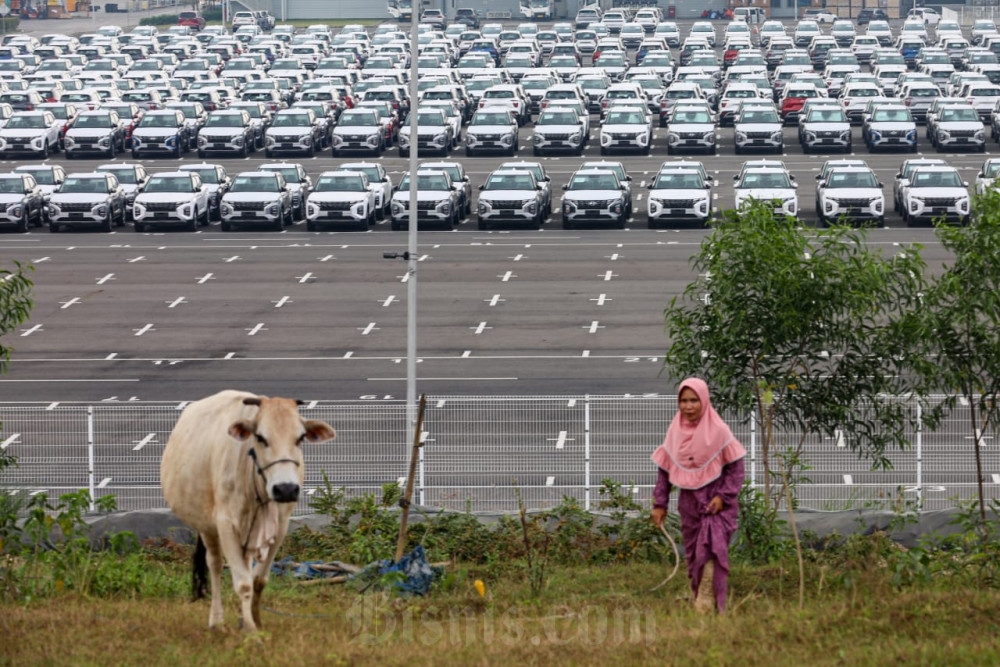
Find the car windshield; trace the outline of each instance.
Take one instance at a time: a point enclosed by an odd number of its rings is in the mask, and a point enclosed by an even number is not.
[[[951,171],[939,171],[917,170],[913,175],[911,181],[911,185],[918,188],[923,187],[963,187],[963,184],[957,172]]]
[[[511,173],[501,173],[490,176],[483,189],[487,191],[506,190],[533,190],[535,186],[530,175]]]
[[[262,175],[260,176],[239,176],[234,180],[231,191],[235,193],[252,192],[256,192],[277,193],[279,190],[277,177],[272,176]]]
[[[477,112],[473,117],[470,125],[476,126],[491,125],[506,125],[510,124],[510,118],[508,114],[504,113],[487,113]]]
[[[359,166],[342,165],[339,169],[345,171],[353,171],[363,173],[366,175],[370,183],[376,183],[382,181],[377,167],[371,166],[367,167]]]
[[[690,99],[696,96],[694,91],[690,89],[679,89],[673,88],[667,90],[666,97],[669,99]]]
[[[288,184],[296,184],[300,182],[299,174],[297,168],[293,166],[284,167],[276,166],[263,166],[260,170],[271,172],[280,173]]]
[[[175,115],[147,115],[139,122],[139,127],[148,128],[176,128],[178,124]]]
[[[369,127],[379,124],[374,112],[350,112],[344,111],[339,120],[338,125],[345,126],[365,126]]]
[[[79,116],[73,126],[73,128],[111,128],[111,122],[109,117],[105,115],[85,115],[83,116]]]
[[[783,172],[774,171],[776,172],[750,172],[744,175],[742,183],[742,188],[773,189],[785,189],[790,188],[790,182],[788,176]]]
[[[9,129],[39,129],[47,127],[44,116],[34,116],[14,115],[9,120],[6,126]]]
[[[0,192],[5,193],[15,193],[20,194],[24,192],[24,187],[22,177],[8,177],[6,178],[0,178]]]
[[[937,88],[931,88],[914,88],[909,91],[909,97],[934,97],[939,96],[940,92]]]
[[[50,169],[45,169],[41,170],[33,170],[29,173],[35,178],[36,183],[44,185],[51,185],[55,184],[54,171]]]
[[[446,125],[445,117],[440,113],[419,113],[417,118],[418,126],[431,127],[438,127]]]
[[[607,117],[605,123],[608,124],[645,124],[646,120],[643,114],[638,112],[610,112]]]
[[[678,123],[711,123],[712,121],[711,117],[708,112],[700,111],[678,111],[673,118],[673,122]]]
[[[545,111],[538,117],[537,125],[572,125],[578,123],[578,115],[570,111]]]
[[[852,172],[835,172],[831,174],[827,185],[831,188],[877,188],[879,187],[876,177],[870,172]]]
[[[990,178],[995,178],[1000,172],[1000,162],[995,162],[991,163],[988,163],[984,169],[984,176]]]
[[[98,169],[102,172],[114,174],[121,184],[128,184],[132,185],[137,183],[135,168],[131,167],[126,168],[118,168]]]
[[[220,182],[217,170],[213,167],[208,168],[196,169],[189,169],[185,170],[199,175],[203,183],[208,184],[217,184]]]
[[[911,118],[907,110],[901,109],[880,109],[874,111],[872,115],[872,122],[910,122]]]
[[[761,110],[759,111],[747,111],[740,114],[739,123],[779,123],[780,121],[776,112],[772,110]]]
[[[619,187],[614,176],[610,174],[589,174],[585,175],[574,175],[569,184],[569,190],[618,190]]]
[[[418,179],[417,188],[421,191],[447,191],[449,187],[447,178],[441,174],[418,174]],[[399,186],[399,190],[406,191],[409,189],[409,175],[405,175],[402,179]]]
[[[70,177],[65,180],[59,191],[62,193],[98,193],[107,194],[107,179],[94,177],[89,178],[77,177]]]
[[[190,177],[186,176],[152,176],[147,183],[143,191],[145,193],[188,193],[193,192],[193,185]]]
[[[943,122],[971,122],[980,123],[980,119],[977,111],[972,108],[950,108],[942,110],[940,120]]]
[[[310,125],[308,114],[296,113],[284,113],[276,116],[272,125],[274,127],[301,127]]]
[[[241,115],[237,114],[213,114],[208,117],[206,124],[207,127],[242,127],[243,123]]]
[[[695,172],[688,173],[678,172],[668,172],[657,175],[652,189],[702,189],[704,185],[701,175]]]
[[[845,114],[842,109],[817,109],[809,112],[807,122],[823,122],[844,123],[848,122]]]
[[[363,179],[356,175],[344,174],[346,175],[325,175],[320,177],[315,189],[316,192],[365,192],[366,188]]]

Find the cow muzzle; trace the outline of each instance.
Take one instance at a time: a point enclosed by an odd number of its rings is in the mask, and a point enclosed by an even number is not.
[[[294,503],[298,501],[300,492],[300,485],[292,482],[276,483],[272,488],[271,493],[272,498],[275,502],[284,503]]]

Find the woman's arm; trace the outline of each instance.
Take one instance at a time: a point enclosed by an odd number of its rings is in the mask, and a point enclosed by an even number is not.
[[[721,483],[718,490],[717,495],[722,499],[724,506],[735,505],[742,487],[745,475],[744,459],[742,458],[724,466],[720,477]]]
[[[658,478],[653,493],[654,509],[667,509],[669,501],[669,497],[672,486],[670,482],[668,473],[661,468],[658,468]]]

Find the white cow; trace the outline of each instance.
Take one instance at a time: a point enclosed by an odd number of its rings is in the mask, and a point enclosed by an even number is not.
[[[304,478],[303,441],[320,442],[335,438],[335,430],[323,421],[303,420],[298,413],[296,400],[259,396],[245,392],[226,390],[191,404],[183,411],[167,443],[161,463],[161,480],[165,499],[177,516],[200,533],[194,563],[193,585],[195,598],[204,597],[206,567],[210,571],[212,597],[209,628],[223,623],[221,588],[223,554],[231,569],[234,588],[241,602],[241,617],[245,629],[252,632],[260,628],[260,600],[275,555],[286,534],[291,513],[295,507]]]

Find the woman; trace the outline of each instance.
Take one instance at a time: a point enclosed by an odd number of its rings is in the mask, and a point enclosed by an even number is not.
[[[715,608],[721,613],[725,609],[728,573],[728,545],[737,526],[738,509],[737,500],[743,482],[745,449],[711,405],[707,383],[700,379],[690,378],[681,383],[678,394],[678,411],[670,425],[663,444],[650,457],[659,467],[652,517],[657,526],[661,526],[666,514],[671,486],[677,486],[681,489],[678,504],[688,572],[695,597],[695,608],[703,613]]]

